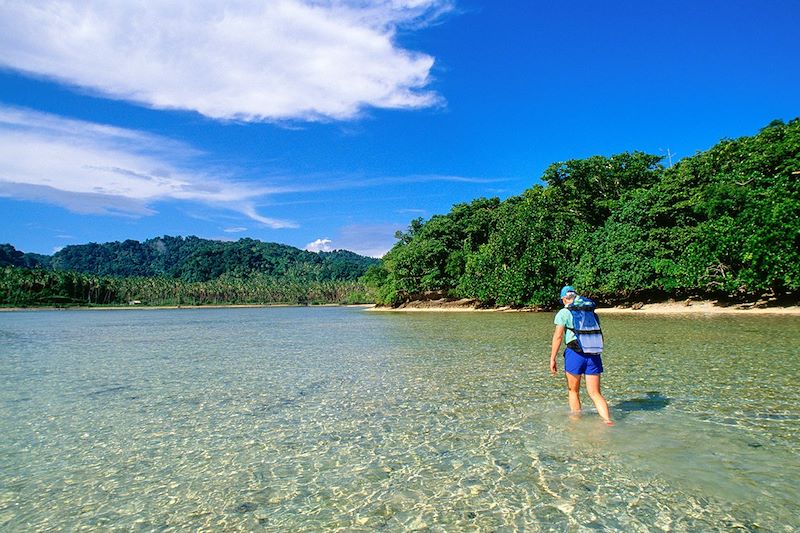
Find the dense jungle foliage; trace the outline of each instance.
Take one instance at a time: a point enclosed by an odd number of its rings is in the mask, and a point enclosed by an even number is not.
[[[278,303],[302,304],[313,303],[364,303],[373,299],[359,280],[368,267],[379,261],[346,251],[312,253],[289,246],[246,239],[235,242],[219,242],[190,237],[162,237],[141,243],[134,241],[69,246],[51,256],[22,253],[9,244],[0,246],[0,305],[22,306],[37,305],[116,305],[137,301],[147,305],[180,305]]]
[[[105,276],[129,277],[133,276],[174,278],[189,282],[211,281],[224,274],[242,277],[258,274],[277,277],[291,276],[322,281],[339,279],[354,280],[359,278],[369,265],[376,264],[378,260],[342,250],[331,252],[313,253],[283,244],[263,242],[247,238],[232,242],[215,241],[192,237],[175,237],[165,236],[140,242],[132,240],[99,244],[71,245],[60,250],[51,257],[36,256],[27,260],[29,264],[40,261],[40,266],[56,270],[73,271]]]
[[[741,298],[754,295],[796,295],[800,284],[800,118],[787,123],[775,121],[753,136],[723,141],[666,169],[660,156],[636,152],[554,163],[546,169],[539,184],[507,200],[483,199],[453,206],[449,214],[414,220],[379,265],[371,267],[364,278],[375,290],[380,304],[393,305],[428,294],[477,299],[486,305],[552,307],[560,286],[570,282],[583,293],[607,302],[645,295],[657,297],[696,295]]]
[[[186,282],[179,279],[160,277],[122,277],[100,276],[75,272],[23,268],[7,266],[0,269],[0,305],[20,307],[39,306],[90,306],[139,304],[153,306],[258,304],[354,304],[371,302],[374,298],[361,282],[350,280],[314,281],[288,277],[282,278],[259,275],[243,278],[226,275],[206,282]]]

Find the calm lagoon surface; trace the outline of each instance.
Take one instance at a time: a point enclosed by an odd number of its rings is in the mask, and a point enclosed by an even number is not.
[[[515,531],[607,529],[624,531],[793,530],[800,528],[800,318],[788,316],[664,316],[609,315],[602,318],[607,346],[603,387],[617,425],[606,428],[583,393],[585,413],[580,419],[570,419],[563,376],[550,377],[548,364],[553,315],[542,313],[377,313],[358,308],[291,307],[171,310],[39,311],[0,314],[0,528],[4,531],[94,530],[173,531],[189,530],[346,531]]]

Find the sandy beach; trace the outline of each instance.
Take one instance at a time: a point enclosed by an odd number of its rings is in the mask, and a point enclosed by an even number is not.
[[[732,304],[711,300],[692,300],[690,301],[672,301],[649,303],[636,303],[628,306],[606,307],[597,308],[597,312],[602,315],[609,314],[641,314],[645,315],[660,314],[678,315],[682,314],[697,315],[738,315],[742,316],[761,315],[791,315],[800,316],[800,305],[770,305],[770,302],[753,302]],[[369,310],[384,312],[553,312],[553,310],[545,310],[533,308],[520,308],[502,307],[488,308],[478,307],[476,300],[455,300],[412,301],[395,308],[375,306]]]
[[[771,314],[792,315],[800,316],[800,306],[766,306],[762,307],[751,304],[723,304],[713,301],[704,300],[691,302],[688,306],[685,302],[665,302],[645,304],[639,309],[616,307],[603,308],[596,310],[600,314],[681,314],[738,315],[742,316]]]

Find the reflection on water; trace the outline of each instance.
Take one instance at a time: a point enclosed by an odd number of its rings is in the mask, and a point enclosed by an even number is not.
[[[800,321],[789,317],[652,318],[608,316],[604,321],[608,347],[603,387],[617,425],[608,429],[590,408],[582,418],[569,418],[563,378],[552,378],[547,370],[552,316],[543,314],[390,314],[338,308],[253,309],[4,313],[0,318],[0,406],[0,528],[5,531],[60,529],[346,531],[405,530],[574,530],[582,528],[624,530],[793,530],[799,525],[798,395],[794,382],[799,371]]]

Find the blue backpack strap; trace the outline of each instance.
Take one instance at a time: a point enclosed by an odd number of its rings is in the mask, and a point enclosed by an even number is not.
[[[568,307],[571,308],[585,310],[594,310],[597,308],[597,304],[591,299],[584,296],[577,295],[573,303]]]

